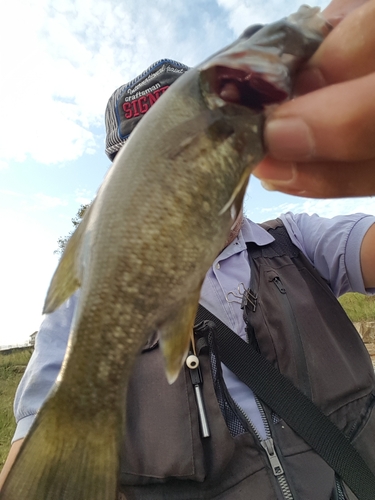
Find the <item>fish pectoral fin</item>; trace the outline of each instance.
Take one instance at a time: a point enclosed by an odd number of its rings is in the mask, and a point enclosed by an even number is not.
[[[219,212],[219,216],[224,214],[225,212],[233,207],[235,211],[232,215],[232,219],[235,220],[237,216],[242,209],[243,201],[246,190],[251,172],[255,166],[251,165],[247,168],[246,168],[242,175],[229,200]]]
[[[87,228],[91,206],[86,212],[83,219],[69,240],[55,272],[53,276],[48,290],[43,309],[43,314],[47,314],[52,312],[56,309],[76,291],[81,285],[83,271],[80,252],[84,241],[86,228]]]
[[[195,320],[200,292],[200,287],[199,292],[189,298],[183,306],[159,328],[160,336],[160,345],[162,350],[165,363],[165,370],[168,382],[171,384],[176,380],[187,356],[191,337]]]
[[[51,400],[48,400],[39,413],[21,448],[16,460],[0,492],[0,500],[114,500],[116,496],[119,461],[118,457],[121,438],[118,434],[121,424],[121,418],[115,423],[113,415],[99,416],[93,412],[85,417],[76,413],[73,417],[76,421],[72,422],[72,415],[57,405],[51,409]]]

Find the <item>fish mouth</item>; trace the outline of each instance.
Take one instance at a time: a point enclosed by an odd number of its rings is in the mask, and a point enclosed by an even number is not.
[[[202,79],[206,93],[207,101],[214,107],[222,106],[228,103],[240,105],[251,109],[256,112],[260,112],[264,110],[266,106],[280,103],[289,97],[289,92],[280,85],[282,79],[276,77],[268,72],[259,72],[250,67],[241,68],[219,64],[210,66],[202,70]]]

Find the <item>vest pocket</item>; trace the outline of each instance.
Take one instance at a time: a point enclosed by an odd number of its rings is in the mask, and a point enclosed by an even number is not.
[[[209,477],[219,476],[233,455],[234,443],[224,422],[214,393],[208,356],[200,356],[200,365],[203,376],[203,396],[210,429],[210,438],[201,438],[198,413],[193,387],[188,370],[183,368],[175,384],[169,385],[166,379],[162,357],[159,347],[142,353],[137,361],[128,390],[127,405],[127,418],[124,443],[121,455],[120,482],[125,485],[138,485],[164,482],[170,478],[189,479],[200,482]]]
[[[374,386],[374,373],[368,353],[353,325],[327,285],[308,265],[301,255],[299,259],[292,262],[288,256],[278,256],[271,259],[257,259],[252,268],[253,276],[252,288],[258,296],[258,304],[255,312],[246,310],[248,322],[253,326],[260,352],[284,375],[288,378],[327,415],[331,415],[347,405],[369,396]]]

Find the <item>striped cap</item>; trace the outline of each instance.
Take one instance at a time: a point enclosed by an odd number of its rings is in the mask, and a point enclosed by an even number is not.
[[[113,93],[108,102],[105,114],[106,136],[106,153],[112,162],[117,153],[139,121],[148,110],[176,79],[189,69],[186,65],[180,63],[169,59],[163,59],[156,62],[141,74],[130,82],[121,86]]]

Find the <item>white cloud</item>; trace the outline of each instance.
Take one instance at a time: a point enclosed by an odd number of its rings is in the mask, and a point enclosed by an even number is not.
[[[232,30],[238,35],[248,26],[254,24],[263,24],[273,22],[287,16],[292,13],[297,11],[300,6],[303,2],[299,0],[266,0],[217,0],[218,5],[223,8],[228,12],[228,23]],[[313,6],[325,7],[329,2],[329,0],[314,0]]]
[[[0,150],[3,161],[9,160],[24,161],[28,156],[42,163],[60,163],[77,158],[86,153],[91,154],[99,148],[93,127],[103,127],[104,112],[107,100],[115,88],[134,77],[158,58],[171,57],[192,65],[227,43],[228,30],[215,3],[197,0],[191,2],[160,0],[153,2],[146,0],[132,0],[125,3],[119,0],[12,0],[0,5],[0,44],[7,49],[1,52],[0,63],[2,74],[0,85]]]
[[[62,206],[68,206],[68,201],[59,197],[47,195],[40,192],[29,194],[4,189],[0,189],[0,194],[4,197],[8,197],[8,200],[13,198],[18,200],[19,208],[28,212],[31,211],[37,211],[50,210],[50,209]],[[8,206],[14,206],[12,201],[9,201]],[[10,211],[10,214],[15,214]]]
[[[42,163],[53,163],[78,158],[87,148],[95,145],[93,133],[83,127],[88,123],[79,123],[80,111],[76,106],[56,100],[54,95],[59,94],[69,98],[73,95],[72,88],[76,75],[74,66],[67,60],[53,59],[46,49],[46,43],[53,47],[53,40],[42,38],[43,25],[46,21],[45,6],[42,2],[29,4],[24,0],[16,0],[2,6],[0,15],[1,19],[0,44],[8,49],[1,52],[0,64],[2,69],[2,75],[0,91],[0,106],[2,110],[0,121],[0,149],[3,158],[24,161],[27,155]]]
[[[80,205],[85,205],[91,203],[95,195],[91,190],[85,189],[77,189],[75,193],[75,201]]]
[[[39,328],[43,303],[49,282],[58,259],[52,253],[56,245],[53,237],[46,232],[43,227],[25,214],[21,215],[10,210],[1,210],[0,216],[4,238],[0,247],[0,273],[3,286],[0,287],[0,301],[2,308],[0,335],[0,345],[16,344],[27,341],[30,334]]]
[[[0,194],[7,196],[15,197],[19,198],[23,197],[23,194],[12,190],[6,189],[0,189]]]
[[[67,200],[64,200],[58,197],[49,196],[42,193],[37,193],[32,197],[35,202],[34,208],[41,209],[43,210],[46,209],[54,208],[60,206],[67,206],[68,204]]]
[[[258,220],[274,218],[281,214],[290,211],[296,213],[306,213],[311,214],[315,213],[322,217],[332,218],[333,216],[357,213],[365,213],[375,216],[375,197],[353,198],[329,199],[316,200],[318,199],[297,198],[288,198],[287,202],[265,208],[263,207],[251,207],[251,212],[256,213],[256,219]],[[252,218],[250,212],[248,217]],[[249,212],[250,208],[249,206],[247,212]]]

